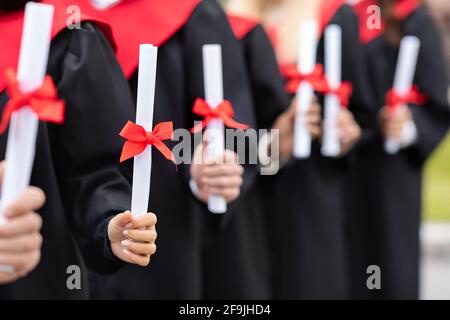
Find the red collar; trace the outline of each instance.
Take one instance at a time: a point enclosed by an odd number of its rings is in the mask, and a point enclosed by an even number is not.
[[[201,1],[197,0],[124,0],[120,3],[106,10],[99,10],[92,6],[90,0],[48,0],[61,7],[66,8],[68,4],[75,4],[79,6],[82,12],[101,19],[112,26],[114,39],[117,45],[117,58],[127,78],[131,77],[138,67],[139,51],[139,44],[144,43],[150,43],[160,47],[167,41],[180,29],[185,25]]]
[[[329,24],[336,14],[341,7],[346,4],[346,0],[322,0],[321,9],[320,7],[319,24],[321,32],[323,32],[327,26]]]
[[[369,29],[366,22],[374,13],[371,9],[368,13],[368,7],[374,5],[378,5],[378,2],[375,0],[362,0],[352,6],[359,19],[359,23],[360,41],[365,44],[370,42],[381,35],[384,29],[384,25],[381,21],[381,28],[377,29]],[[415,11],[420,5],[420,1],[416,0],[397,0],[394,8],[397,18],[401,19],[405,19]]]
[[[256,20],[235,15],[231,14],[227,14],[228,19],[235,35],[239,40],[241,40],[257,26],[260,22]]]
[[[24,10],[8,14],[0,14],[0,39],[2,39],[2,50],[0,50],[0,92],[6,88],[6,81],[4,73],[6,69],[10,68],[16,70],[18,63],[22,30],[24,17]],[[65,12],[67,7],[61,7],[57,6],[55,9],[52,33],[52,39],[54,38],[62,31],[66,28],[66,22],[69,15]],[[99,19],[83,14],[82,14],[79,21],[91,21],[97,23],[102,30],[109,39],[114,48],[114,43],[112,39],[112,32],[108,25]],[[42,3],[51,3],[51,1],[43,0]]]

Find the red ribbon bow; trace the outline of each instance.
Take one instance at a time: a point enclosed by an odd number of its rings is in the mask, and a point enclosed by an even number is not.
[[[0,125],[0,134],[3,134],[7,128],[13,113],[25,107],[31,108],[38,116],[39,120],[58,124],[62,124],[64,121],[65,104],[63,100],[59,100],[57,90],[50,76],[46,76],[41,87],[29,93],[22,93],[19,87],[15,72],[11,69],[7,69],[5,74],[8,85],[7,92],[10,99],[4,108]]]
[[[221,119],[227,127],[231,128],[240,129],[248,129],[249,126],[238,122],[233,119],[234,113],[231,103],[227,100],[225,100],[219,105],[214,109],[204,100],[200,98],[197,98],[194,104],[193,113],[204,117],[204,120],[199,124],[195,126],[191,130],[191,132],[196,133],[201,131],[205,127],[214,119]]]
[[[152,132],[147,132],[143,127],[132,122],[129,121],[122,130],[119,135],[127,140],[124,145],[120,161],[123,162],[140,154],[145,150],[148,145],[152,145],[158,149],[168,160],[175,162],[175,158],[171,150],[161,141],[173,139],[173,122],[164,122],[157,124]]]
[[[324,75],[323,67],[321,64],[317,64],[312,72],[308,74],[302,74],[298,69],[297,65],[289,65],[282,67],[282,71],[283,75],[288,81],[285,87],[286,91],[292,94],[296,93],[298,88],[302,82],[307,81],[313,86],[314,90],[321,93],[327,90],[327,81]]]
[[[338,87],[334,89],[328,88],[326,91],[327,94],[333,94],[337,95],[340,101],[341,105],[342,106],[346,108],[349,106],[350,97],[351,97],[353,90],[352,84],[349,82],[342,82]]]
[[[427,100],[427,96],[421,93],[417,86],[413,86],[405,95],[401,95],[393,89],[389,90],[386,95],[386,99],[389,110],[394,111],[398,106],[410,103],[421,105],[425,104]]]

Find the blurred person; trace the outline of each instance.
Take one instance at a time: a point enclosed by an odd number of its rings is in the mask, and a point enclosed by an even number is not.
[[[11,283],[0,286],[0,298],[5,299],[85,299],[89,297],[86,266],[99,272],[112,273],[127,263],[147,266],[154,251],[156,216],[151,213],[135,220],[127,210],[131,202],[131,186],[119,169],[119,160],[123,142],[118,134],[125,123],[134,118],[131,94],[127,83],[121,72],[110,43],[107,37],[110,33],[108,26],[95,19],[82,16],[80,20],[80,29],[70,30],[66,24],[67,17],[66,8],[56,8],[55,11],[47,73],[52,78],[47,83],[56,88],[59,97],[66,105],[64,124],[58,125],[47,122],[39,122],[35,158],[30,184],[40,187],[46,195],[46,204],[39,212],[39,217],[33,214],[23,215],[31,220],[30,231],[37,233],[43,220],[41,234],[43,239],[40,263],[28,276]],[[2,0],[0,4],[0,38],[9,40],[4,42],[0,56],[0,70],[2,74],[17,67],[26,1]],[[0,76],[0,111],[10,107],[9,102],[20,102],[16,88],[17,83],[12,72],[8,72],[8,77]],[[0,229],[0,233],[15,235],[20,218],[11,217]],[[70,289],[68,280],[73,267],[78,267],[79,272],[76,291]],[[20,274],[27,272],[37,263],[36,258],[40,237],[36,236],[34,260],[26,262],[25,270],[20,269]],[[7,140],[7,132],[0,136],[0,157],[4,158]]]
[[[361,32],[371,83],[377,101],[377,134],[359,149],[353,184],[353,207],[350,211],[352,224],[350,235],[352,269],[352,297],[360,299],[419,299],[419,267],[420,255],[419,230],[421,221],[422,195],[422,171],[427,160],[445,136],[450,123],[450,109],[447,98],[448,79],[445,70],[445,62],[439,34],[428,11],[418,0],[381,0],[379,1],[362,1],[354,6],[360,17]],[[400,41],[405,35],[412,35],[420,38],[421,46],[413,84],[420,90],[419,99],[410,100],[407,108],[398,112],[392,112],[387,104],[387,94],[392,88]],[[366,27],[367,9],[368,5],[380,5],[384,28],[370,30]],[[366,282],[368,277],[367,268],[372,265],[380,267],[381,287],[377,290],[369,290]],[[384,151],[384,143],[389,137],[401,141],[401,150],[392,156]],[[412,129],[408,135],[403,134],[407,126]],[[417,95],[417,90],[412,96]]]
[[[279,65],[297,64],[299,36],[298,31],[302,21],[314,19],[319,22],[321,33],[328,24],[338,24],[343,30],[343,79],[351,82],[355,89],[350,104],[350,111],[342,109],[339,116],[338,125],[341,136],[342,154],[336,158],[325,158],[320,153],[320,133],[313,135],[317,138],[313,144],[311,158],[304,160],[292,160],[279,174],[268,181],[266,193],[267,223],[271,226],[270,237],[273,297],[280,299],[343,299],[348,297],[346,260],[345,225],[345,179],[350,159],[347,155],[361,138],[366,136],[366,128],[370,119],[370,108],[371,98],[363,71],[363,58],[358,43],[358,31],[356,17],[349,6],[345,5],[345,1],[246,1],[230,0],[227,7],[230,13],[261,21],[273,42]],[[323,62],[323,32],[318,47],[318,62]],[[319,130],[321,133],[322,117],[319,112]],[[280,121],[281,126],[286,127],[290,122]],[[321,95],[317,93],[321,105],[323,100]],[[294,102],[290,108],[295,109]]]
[[[162,159],[154,158],[152,174],[152,190],[148,207],[159,213],[158,226],[158,252],[149,269],[126,267],[110,277],[93,277],[93,299],[204,299],[204,282],[207,278],[202,267],[204,250],[222,250],[215,239],[239,216],[249,225],[239,224],[240,228],[260,228],[259,212],[250,195],[257,175],[254,166],[240,164],[234,151],[227,150],[215,160],[202,157],[205,145],[201,144],[195,148],[193,165],[180,164],[177,171],[173,164]],[[254,111],[243,56],[223,11],[216,1],[136,0],[115,1],[113,5],[102,10],[94,7],[89,0],[53,1],[63,7],[70,3],[79,5],[83,12],[97,17],[111,24],[118,48],[117,56],[135,99],[137,92],[138,64],[138,48],[140,43],[151,43],[158,46],[158,57],[154,119],[155,123],[163,121],[173,121],[175,129],[190,129],[200,117],[192,112],[196,99],[204,97],[202,48],[204,44],[220,44],[222,48],[224,87],[224,97],[231,102],[237,121],[255,128]],[[240,284],[232,290],[218,289],[213,293],[231,299],[254,299],[267,297],[267,283],[265,276],[264,249],[257,233],[249,233],[237,249],[242,250],[235,260],[229,259],[237,273],[223,273],[219,275],[221,281]],[[221,216],[208,212],[206,204],[210,194],[222,195],[228,203],[228,211]],[[167,143],[171,148],[177,141]],[[127,168],[130,179],[132,169]],[[232,241],[229,235],[224,241]]]

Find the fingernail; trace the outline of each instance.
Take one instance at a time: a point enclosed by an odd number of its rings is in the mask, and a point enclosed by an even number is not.
[[[123,233],[126,237],[129,233],[129,230],[124,230]]]
[[[126,229],[130,229],[132,227],[132,223],[128,223],[125,227]]]
[[[125,240],[121,241],[121,243],[122,245],[127,247],[128,245],[129,247],[130,241],[128,240]]]
[[[123,249],[123,252],[127,255],[131,255],[131,252],[129,250],[125,249]]]

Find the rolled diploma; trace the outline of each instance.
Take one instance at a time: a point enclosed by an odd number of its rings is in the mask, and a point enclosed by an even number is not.
[[[311,153],[311,136],[307,126],[304,121],[305,115],[308,111],[314,98],[314,88],[309,82],[302,82],[297,90],[297,108],[295,120],[294,135],[294,142],[293,153],[294,157],[299,159],[308,158]],[[314,21],[306,21],[301,24],[299,32],[299,48],[298,67],[301,74],[308,74],[313,72],[316,64],[316,58],[318,31],[318,24]]]
[[[91,0],[92,5],[98,9],[102,10],[107,9],[119,3],[122,0]]]
[[[5,170],[1,189],[0,210],[0,224],[5,222],[3,211],[22,194],[29,185],[34,160],[37,134],[39,122],[38,118],[30,108],[24,108],[12,114],[9,130],[5,158],[7,164]],[[41,86],[45,77],[47,67],[51,36],[54,9],[52,5],[29,2],[26,6],[19,59],[17,77],[21,91],[25,93],[33,91]],[[14,272],[13,267],[0,265],[0,272]]]
[[[213,108],[217,107],[224,100],[223,89],[222,56],[221,45],[203,45],[203,54],[205,97],[208,104]],[[222,120],[218,119],[215,119],[210,122],[207,129],[208,133],[208,140],[207,157],[214,158],[220,156],[224,151],[225,147],[224,134],[224,124]],[[210,212],[217,214],[224,214],[227,210],[227,204],[225,198],[221,197],[222,196],[211,195],[208,200],[208,208]]]
[[[337,88],[341,83],[342,45],[342,31],[340,27],[336,25],[329,25],[325,31],[325,63],[326,75],[330,88]],[[324,124],[324,131],[323,142],[321,151],[323,156],[332,157],[337,157],[340,153],[341,149],[338,129],[336,123],[338,113],[341,107],[341,103],[338,96],[334,94],[326,94],[325,99]]]
[[[144,127],[147,132],[151,131],[153,124],[154,106],[158,48],[150,44],[140,44],[137,104],[136,124]],[[136,217],[146,214],[148,210],[151,182],[152,156],[152,148],[149,144],[141,154],[137,155],[134,160],[131,213]]]
[[[393,89],[400,95],[405,94],[410,90],[413,84],[414,76],[419,52],[420,46],[420,40],[414,36],[406,36],[401,40],[394,81]],[[400,142],[393,139],[387,139],[384,146],[385,152],[389,154],[396,154],[400,150],[401,146]],[[405,105],[398,107],[400,109],[408,106]]]

